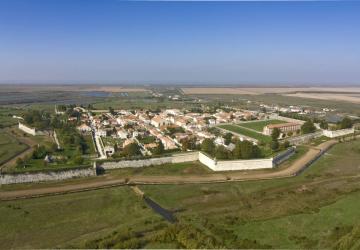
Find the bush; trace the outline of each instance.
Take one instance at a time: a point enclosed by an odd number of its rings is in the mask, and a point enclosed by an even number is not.
[[[316,127],[314,126],[313,122],[309,121],[306,121],[301,127],[301,131],[303,134],[307,134],[312,133],[316,131]]]
[[[133,143],[126,145],[123,150],[123,152],[122,150],[123,155],[128,157],[135,156],[141,154],[140,149],[140,148],[137,143]]]
[[[36,147],[32,155],[32,158],[35,159],[44,159],[48,152],[47,151],[45,147],[46,146],[41,145],[41,146]]]
[[[204,139],[201,145],[201,150],[211,155],[213,155],[215,151],[215,142],[214,144],[213,140],[209,139]]]
[[[81,157],[83,156],[78,155],[80,156],[76,156],[74,159],[74,163],[80,165],[82,165],[84,162],[84,158]]]

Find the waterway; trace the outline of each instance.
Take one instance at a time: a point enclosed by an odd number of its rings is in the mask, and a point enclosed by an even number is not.
[[[157,213],[160,215],[166,220],[171,223],[175,223],[177,221],[175,215],[174,217],[173,213],[166,209],[162,207],[154,201],[148,197],[144,196],[143,197],[143,198],[146,204],[151,208]]]

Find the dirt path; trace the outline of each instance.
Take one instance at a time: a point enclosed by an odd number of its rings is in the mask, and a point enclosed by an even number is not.
[[[117,186],[132,184],[140,184],[144,185],[159,184],[189,184],[212,183],[236,181],[256,180],[260,180],[291,177],[296,175],[302,171],[325,151],[337,143],[336,141],[332,140],[323,143],[316,147],[312,148],[304,155],[287,168],[276,171],[258,173],[250,171],[246,171],[219,173],[213,173],[206,175],[193,175],[181,176],[177,175],[173,176],[160,175],[156,176],[134,176],[129,178],[112,176],[111,175],[87,180],[77,184],[71,183],[63,185],[59,185],[59,183],[54,183],[54,186],[38,187],[23,190],[7,191],[0,191],[0,200],[7,200],[23,198],[28,198],[69,193],[92,190]]]

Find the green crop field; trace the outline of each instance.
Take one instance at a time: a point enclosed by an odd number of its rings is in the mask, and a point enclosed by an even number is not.
[[[27,149],[27,145],[24,144],[20,142],[14,137],[9,134],[7,134],[4,130],[0,130],[0,165],[11,159],[19,153]]]
[[[270,136],[266,136],[260,133],[235,125],[219,125],[218,127],[222,128],[231,132],[233,132],[241,134],[255,139],[264,143],[267,143],[271,141],[271,137]]]
[[[264,127],[271,124],[279,124],[286,123],[285,121],[277,120],[268,120],[264,121],[258,121],[250,122],[240,123],[236,125],[246,128],[252,129],[257,131],[262,132]]]
[[[283,179],[229,183],[186,185],[159,185],[139,186],[146,194],[165,208],[175,212],[178,222],[175,226],[171,226],[149,208],[127,187],[122,187],[72,194],[25,200],[0,202],[0,248],[52,248],[56,247],[103,248],[113,247],[117,243],[126,241],[130,247],[143,248],[166,248],[199,246],[196,242],[213,246],[232,248],[274,248],[299,249],[318,248],[358,249],[359,243],[358,232],[360,225],[360,184],[359,180],[360,140],[338,144],[301,175],[297,177]],[[189,232],[183,230],[172,238],[163,237],[164,233],[178,232],[179,228],[187,228]],[[198,233],[192,234],[195,229]]]

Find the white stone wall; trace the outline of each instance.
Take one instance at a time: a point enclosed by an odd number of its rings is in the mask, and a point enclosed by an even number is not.
[[[273,159],[271,158],[267,159],[263,159],[241,160],[234,160],[220,161],[216,161],[212,159],[204,154],[200,152],[199,153],[199,161],[211,169],[215,171],[223,171],[244,170],[251,170],[258,169],[273,168]]]
[[[228,160],[218,161],[213,159],[205,154],[201,152],[193,152],[189,153],[185,153],[172,156],[169,157],[153,158],[141,160],[133,160],[113,162],[104,162],[99,166],[106,170],[112,169],[127,168],[137,168],[144,167],[148,166],[161,165],[169,163],[177,163],[186,162],[199,161],[206,166],[215,171],[222,171],[243,170],[266,169],[274,167],[273,158],[262,159],[240,160]],[[284,155],[279,157],[289,158],[292,154],[282,154]],[[284,160],[278,160],[279,164]]]
[[[82,177],[96,176],[96,170],[92,168],[85,169],[80,169],[66,170],[60,171],[32,173],[14,174],[0,174],[0,185],[10,184],[23,183],[36,183],[48,181],[55,181],[68,179]]]
[[[209,157],[205,154],[201,152],[199,152],[199,156],[198,160],[203,164],[213,170],[216,169],[216,161]]]
[[[270,117],[270,119],[282,120],[283,121],[288,122],[301,124],[301,125],[305,123],[305,121],[300,120],[286,117],[278,115],[279,114],[271,114]]]
[[[153,158],[141,160],[127,160],[115,162],[105,162],[100,165],[103,169],[107,169],[130,168],[134,168],[150,166],[155,165],[161,165],[169,163],[177,163],[186,162],[197,161],[198,159],[198,152],[193,152],[189,153],[178,154],[171,156],[167,157]]]
[[[36,131],[35,128],[30,128],[23,124],[19,122],[19,129],[25,132],[34,136],[36,135]]]
[[[243,160],[222,161],[217,161],[216,169],[213,170],[215,171],[222,171],[243,170],[252,170],[259,169],[272,168],[273,166],[273,162],[272,158],[268,159],[263,159]]]
[[[353,129],[355,128],[352,128],[348,129],[344,129],[332,131],[330,130],[323,130],[323,135],[327,137],[332,138],[343,136],[351,134],[353,134],[355,130]]]

